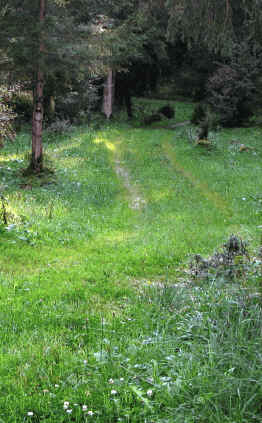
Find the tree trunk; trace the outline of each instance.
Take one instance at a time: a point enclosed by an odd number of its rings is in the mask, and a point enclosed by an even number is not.
[[[103,106],[102,108],[103,110],[108,120],[112,114],[113,110],[114,94],[114,77],[112,69],[110,69],[108,73],[106,81],[104,85],[103,102]]]
[[[55,109],[56,105],[54,96],[50,96],[49,105],[49,112],[51,116],[54,116],[55,112]]]
[[[44,50],[44,46],[42,34],[40,34],[39,53],[38,67],[36,75],[36,83],[34,91],[34,106],[33,110],[32,131],[32,153],[30,167],[31,171],[35,173],[39,173],[43,168],[43,151],[42,142],[43,120],[44,113],[43,106],[43,94],[44,74],[42,68],[42,55]],[[43,24],[45,16],[46,0],[40,0],[40,24]]]
[[[43,116],[43,72],[39,70],[37,73],[37,77],[36,86],[34,92],[34,107],[33,111],[32,132],[32,151],[31,162],[30,166],[32,170],[37,173],[41,171],[43,166],[43,157],[42,138]]]

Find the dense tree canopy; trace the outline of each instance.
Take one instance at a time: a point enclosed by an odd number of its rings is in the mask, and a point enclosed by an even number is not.
[[[257,40],[261,40],[261,25],[262,15],[261,0],[248,1],[244,0],[201,0],[197,1],[191,0],[167,0],[167,6],[169,13],[169,18],[168,35],[171,40],[177,37],[181,37],[187,41],[189,45],[195,42],[203,42],[207,45],[209,49],[217,51],[226,51],[230,46],[232,42],[242,41],[244,38],[251,37]]]

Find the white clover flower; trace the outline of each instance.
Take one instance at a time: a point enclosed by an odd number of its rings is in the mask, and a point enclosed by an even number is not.
[[[117,395],[117,391],[115,390],[111,390],[111,395]]]
[[[95,413],[91,410],[89,410],[87,414],[91,416],[95,415],[93,414]]]
[[[147,395],[148,397],[152,397],[153,393],[154,392],[150,389],[148,390],[147,391]]]
[[[87,409],[87,405],[83,405],[82,408],[83,411],[86,411]]]
[[[65,410],[68,409],[69,405],[69,402],[67,401],[65,401],[63,407]]]
[[[69,414],[73,413],[72,412],[72,409],[68,409],[65,411]]]
[[[55,384],[54,387],[57,388],[60,386],[57,384]]]
[[[114,381],[111,377],[108,382],[110,383],[108,384],[113,384],[114,382]]]
[[[32,416],[35,414],[31,411],[30,411],[26,414],[31,417]]]
[[[244,201],[247,199],[244,197],[241,199]]]
[[[122,378],[121,376],[120,381],[123,382],[124,380],[123,376]]]

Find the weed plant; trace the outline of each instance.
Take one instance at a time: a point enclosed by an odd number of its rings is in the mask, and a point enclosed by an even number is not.
[[[7,144],[1,152],[0,175],[0,189],[5,201],[7,223],[2,220],[0,228],[1,249],[0,286],[0,422],[9,423],[32,422],[58,423],[77,422],[185,422],[240,423],[261,422],[261,278],[261,265],[259,258],[254,264],[255,269],[234,282],[225,279],[188,282],[183,271],[191,254],[209,255],[234,232],[249,242],[251,250],[259,247],[260,238],[262,182],[260,129],[223,130],[216,137],[216,149],[208,151],[199,149],[188,142],[186,129],[169,130],[134,128],[131,123],[106,122],[102,128],[80,127],[71,133],[46,139],[45,150],[56,172],[43,179],[24,179],[21,173],[30,144],[30,135],[22,132],[13,144]],[[192,105],[176,104],[176,122],[188,120]],[[130,208],[130,195],[136,193],[144,200],[141,207]],[[116,164],[125,169],[129,182],[128,187],[116,170]],[[248,144],[249,151],[239,152],[238,144]]]

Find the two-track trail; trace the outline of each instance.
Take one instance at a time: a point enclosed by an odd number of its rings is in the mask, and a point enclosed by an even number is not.
[[[142,209],[146,206],[146,201],[143,196],[137,182],[135,183],[132,181],[122,156],[122,141],[117,137],[113,140],[108,141],[104,140],[103,141],[107,148],[111,151],[112,155],[112,165],[114,168],[116,173],[124,187],[126,191],[126,195],[129,207],[134,210],[138,211]]]
[[[123,184],[126,189],[127,190],[129,199],[128,198],[129,208],[139,210],[146,206],[146,202],[145,200],[139,191],[138,186],[133,184],[130,179],[129,173],[128,172],[123,163],[119,157],[115,157],[115,162],[114,160],[116,174],[118,175],[120,179],[122,179]]]

